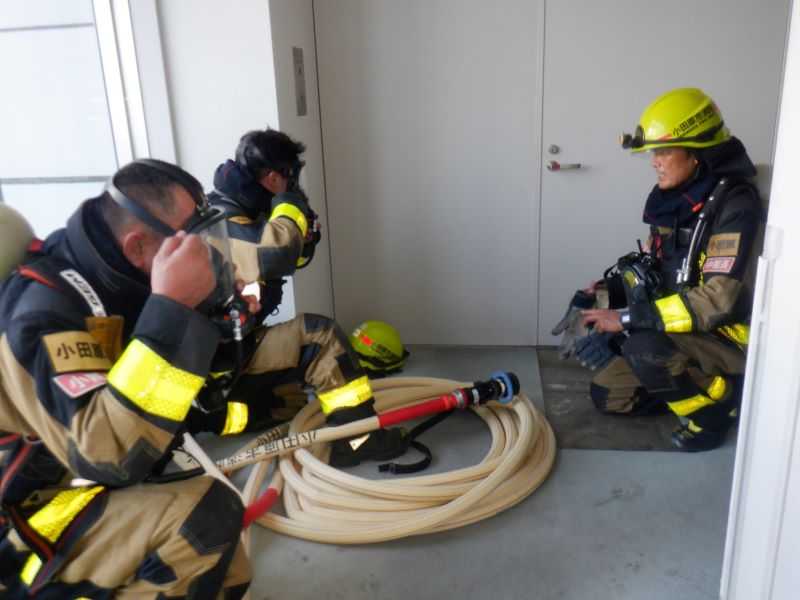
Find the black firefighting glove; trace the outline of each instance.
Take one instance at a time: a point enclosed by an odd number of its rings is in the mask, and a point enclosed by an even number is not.
[[[576,356],[581,365],[592,370],[602,369],[616,356],[615,351],[611,349],[610,343],[615,334],[611,333],[602,333],[592,332],[587,335],[576,340],[575,344]]]
[[[366,460],[383,461],[398,457],[405,453],[409,445],[409,441],[404,430],[399,428],[381,429],[353,438],[336,440],[331,445],[330,465],[338,468],[355,466]],[[334,411],[326,417],[326,423],[330,426],[339,426],[376,415],[373,398],[363,403],[353,407],[339,409]]]
[[[577,290],[570,301],[564,316],[552,330],[551,334],[555,336],[563,334],[558,350],[559,358],[563,360],[570,358],[575,352],[575,344],[577,340],[586,335],[586,329],[582,322],[581,311],[593,307],[596,299],[595,295],[581,290]]]
[[[261,321],[269,315],[273,315],[281,303],[283,295],[283,286],[287,280],[282,279],[272,279],[265,282],[260,285],[260,303],[262,308],[259,314]]]

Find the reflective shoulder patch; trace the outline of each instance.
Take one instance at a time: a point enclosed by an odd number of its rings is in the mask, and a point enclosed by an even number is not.
[[[68,269],[60,272],[60,276],[76,290],[84,299],[91,309],[94,316],[105,317],[106,315],[105,309],[99,297],[91,286],[78,272],[73,269]]]
[[[64,374],[53,377],[53,381],[57,384],[62,391],[73,399],[105,385],[107,380],[106,373],[90,372]]]
[[[239,216],[235,216],[228,219],[230,222],[241,225],[248,225],[253,223],[253,220],[245,216],[241,215]]]
[[[741,237],[741,233],[724,233],[711,236],[707,248],[707,256],[711,257],[718,256],[737,256]]]
[[[111,367],[111,362],[105,355],[100,344],[88,331],[66,331],[43,336],[42,341],[48,353],[53,369],[57,374],[80,371],[108,371]]]
[[[731,256],[724,257],[716,256],[716,257],[708,257],[703,265],[703,273],[730,273],[735,263],[736,258]]]

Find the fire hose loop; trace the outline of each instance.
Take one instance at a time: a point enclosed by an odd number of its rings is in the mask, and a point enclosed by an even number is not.
[[[442,531],[477,522],[513,506],[535,491],[547,477],[554,464],[556,445],[551,427],[525,394],[520,392],[510,403],[471,407],[489,427],[493,442],[483,460],[475,465],[443,473],[386,480],[364,479],[326,465],[328,444],[319,444],[281,455],[268,487],[272,498],[282,494],[286,516],[267,512],[255,521],[276,532],[312,541],[336,544],[365,544]],[[471,384],[435,378],[391,378],[372,382],[378,412],[414,405]],[[290,423],[288,434],[294,435],[324,427],[324,417],[316,401],[305,406]],[[250,505],[256,500],[275,457],[270,457],[255,464],[243,491],[245,503]],[[342,437],[349,437],[346,426],[341,426]],[[251,443],[239,452],[250,450],[256,443]]]

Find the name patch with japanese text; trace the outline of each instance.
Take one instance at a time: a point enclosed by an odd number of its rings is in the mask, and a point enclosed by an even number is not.
[[[111,362],[105,355],[101,345],[92,335],[85,331],[66,331],[43,336],[42,340],[48,353],[53,370],[58,374],[79,371],[108,371],[111,367]]]

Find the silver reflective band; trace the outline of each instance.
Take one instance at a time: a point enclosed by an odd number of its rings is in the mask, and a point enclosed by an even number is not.
[[[628,309],[620,311],[620,321],[624,329],[629,329],[631,322],[631,317]]]
[[[107,314],[101,301],[89,283],[76,271],[72,269],[68,269],[60,272],[61,277],[66,281],[82,296],[89,306],[94,316],[99,317],[106,317]]]

